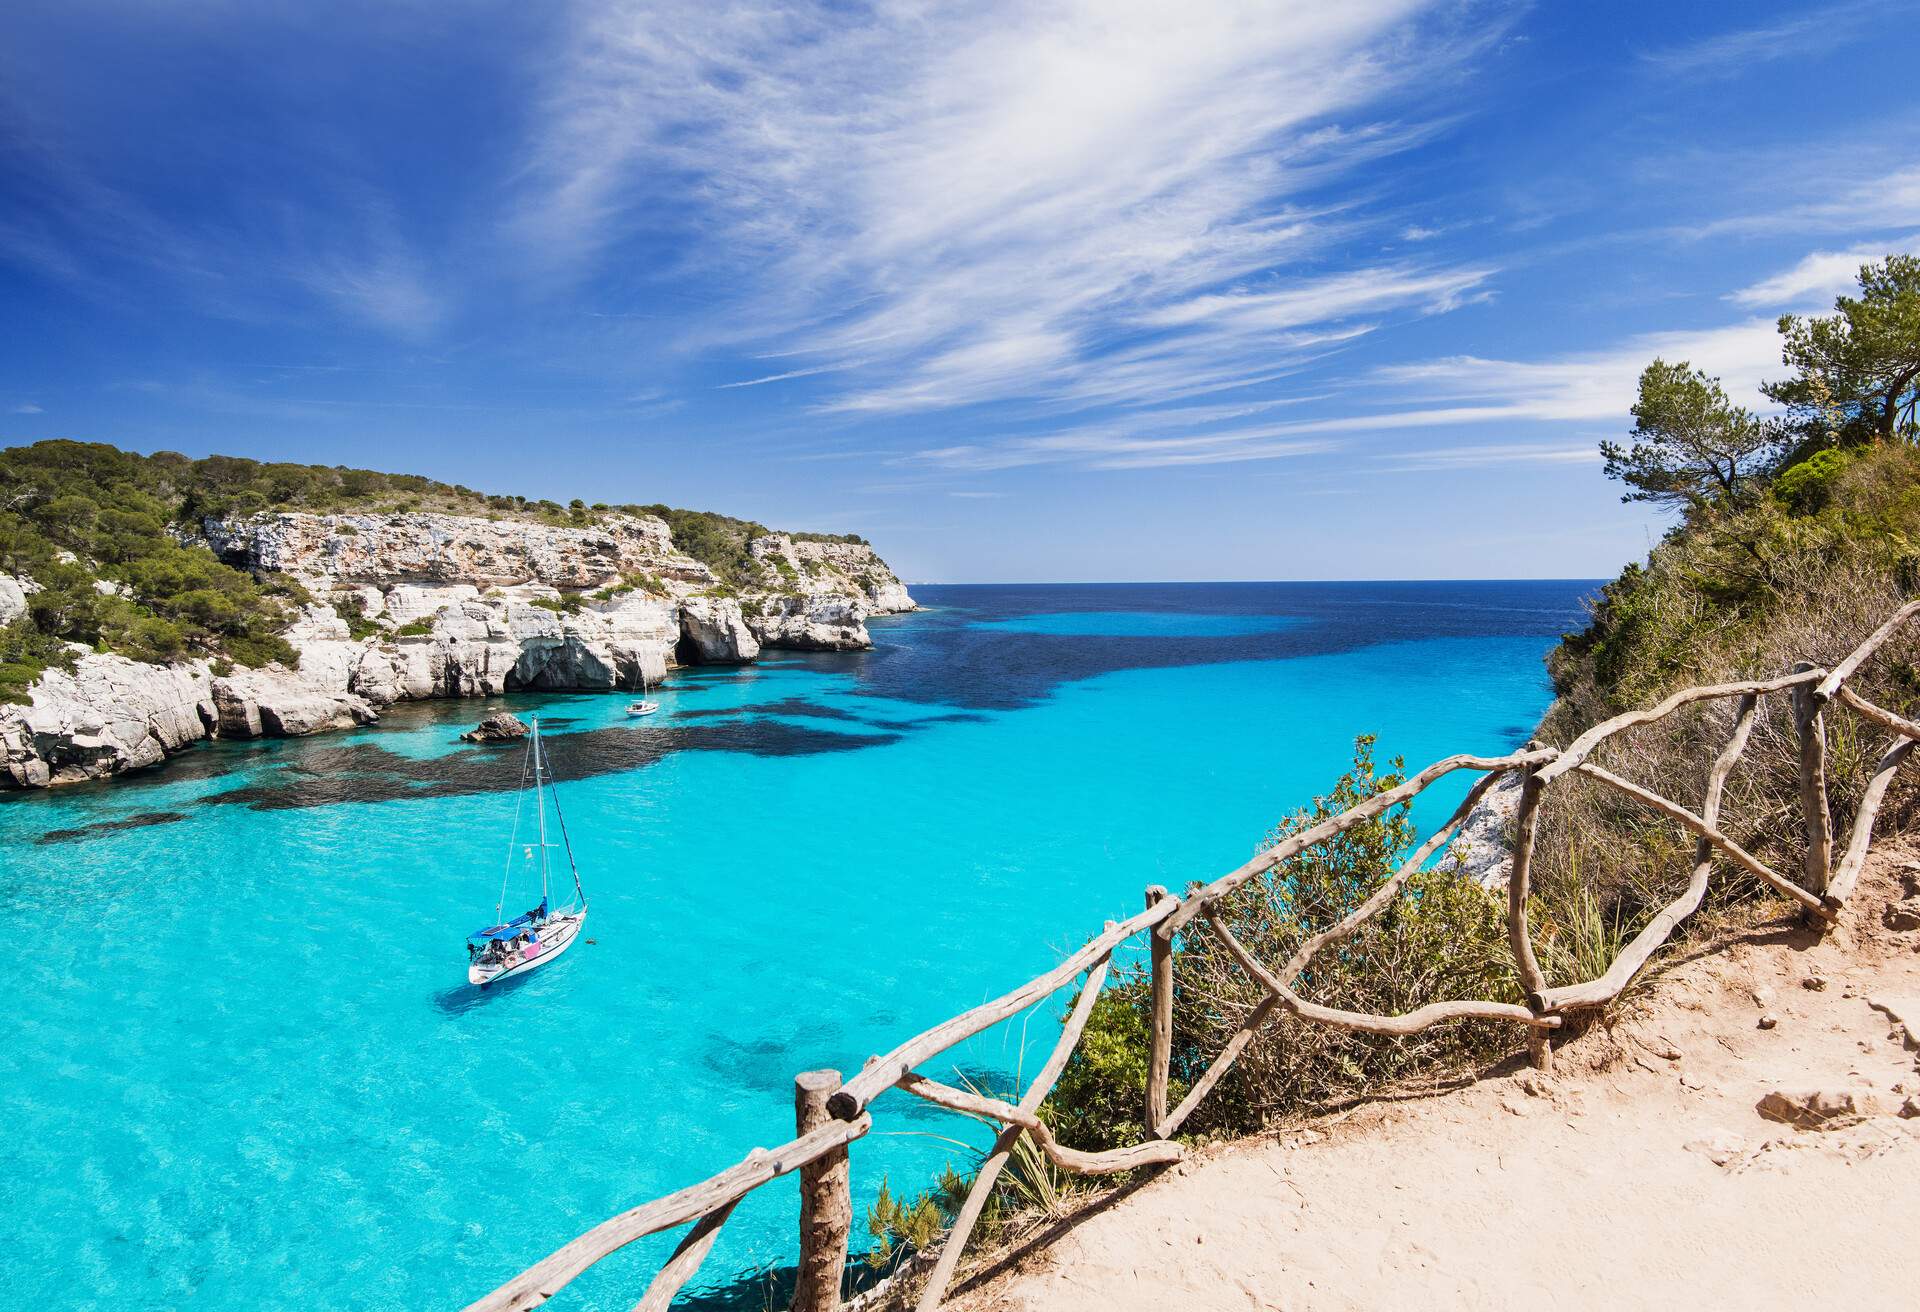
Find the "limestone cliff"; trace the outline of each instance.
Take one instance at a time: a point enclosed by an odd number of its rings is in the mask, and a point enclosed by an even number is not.
[[[751,567],[729,584],[675,545],[667,523],[649,515],[610,514],[579,527],[432,513],[321,514],[286,512],[207,521],[200,527],[207,545],[229,564],[256,573],[290,576],[311,595],[285,636],[299,654],[298,666],[243,670],[199,660],[158,667],[95,652],[79,653],[73,673],[51,669],[34,687],[30,706],[0,706],[0,786],[38,787],[151,766],[198,739],[296,735],[375,721],[381,708],[399,700],[497,695],[516,690],[615,690],[660,681],[675,665],[751,661],[765,648],[841,651],[869,648],[868,617],[914,609],[914,603],[890,568],[864,543],[769,534],[751,540]],[[26,595],[14,579],[0,580],[0,612],[18,611]]]

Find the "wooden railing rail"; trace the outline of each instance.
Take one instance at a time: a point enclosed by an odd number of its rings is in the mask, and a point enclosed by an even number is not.
[[[937,1310],[956,1273],[960,1257],[1010,1156],[1023,1135],[1058,1168],[1081,1174],[1105,1174],[1179,1161],[1187,1150],[1171,1138],[1235,1063],[1255,1035],[1281,1011],[1305,1021],[1375,1034],[1406,1035],[1459,1019],[1501,1020],[1522,1027],[1535,1065],[1551,1066],[1550,1036],[1568,1013],[1611,1003],[1704,899],[1717,860],[1744,870],[1796,904],[1818,925],[1835,921],[1858,880],[1887,789],[1920,740],[1920,723],[1877,706],[1845,684],[1920,608],[1920,599],[1905,605],[1831,670],[1802,665],[1786,676],[1684,689],[1650,708],[1612,717],[1558,750],[1536,744],[1502,757],[1450,756],[1357,805],[1287,837],[1229,873],[1176,897],[1157,885],[1147,888],[1145,910],[1102,931],[1050,970],[879,1055],[842,1086],[836,1071],[808,1072],[796,1079],[796,1138],[774,1149],[759,1149],[713,1177],[615,1216],[581,1235],[469,1307],[467,1312],[518,1312],[538,1306],[587,1268],[638,1238],[687,1225],[688,1231],[636,1306],[636,1312],[662,1312],[695,1273],[740,1198],[779,1176],[799,1171],[802,1191],[801,1251],[793,1307],[799,1312],[829,1312],[839,1306],[851,1222],[847,1146],[870,1131],[872,1100],[890,1087],[1000,1126],[918,1300],[921,1312]],[[1469,999],[1431,1003],[1397,1016],[1336,1009],[1304,999],[1294,987],[1320,951],[1350,936],[1387,907],[1451,839],[1499,777],[1514,771],[1523,779],[1513,827],[1506,930],[1526,1005]],[[1537,823],[1545,794],[1555,780],[1574,773],[1615,790],[1696,834],[1695,866],[1683,892],[1659,911],[1598,978],[1549,989],[1534,951],[1528,912]],[[1410,799],[1459,769],[1482,774],[1453,812],[1376,891],[1342,920],[1305,940],[1277,972],[1262,964],[1229,929],[1221,903],[1234,889]],[[1141,1143],[1100,1153],[1061,1145],[1038,1113],[1082,1036],[1117,949],[1141,933],[1147,935],[1151,1035]],[[1727,835],[1720,825],[1725,786],[1749,743],[1762,697],[1789,693],[1799,748],[1800,803],[1808,841],[1799,883],[1770,868]],[[1168,1111],[1176,934],[1211,933],[1264,993],[1179,1105]],[[1592,761],[1593,754],[1611,738],[1700,701],[1735,698],[1733,731],[1709,768],[1701,810],[1697,813]],[[1078,997],[1050,1054],[1017,1104],[939,1083],[916,1069],[934,1057],[1047,999],[1078,978]],[[1834,861],[1835,839],[1827,790],[1826,714],[1836,704],[1890,734]]]

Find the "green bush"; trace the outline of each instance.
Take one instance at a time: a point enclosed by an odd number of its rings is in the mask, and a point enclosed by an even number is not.
[[[1313,1002],[1390,1015],[1446,999],[1518,1000],[1518,990],[1506,944],[1501,904],[1446,861],[1411,877],[1399,895],[1348,939],[1321,952],[1294,986]],[[1512,1030],[1470,1021],[1396,1039],[1357,1033],[1277,1014],[1264,1025],[1183,1128],[1194,1134],[1238,1135],[1257,1131],[1277,1119],[1424,1070],[1458,1067],[1509,1050]],[[1242,946],[1276,970],[1304,940],[1345,918],[1393,874],[1416,840],[1405,803],[1244,883],[1218,904],[1218,912]],[[1087,1031],[1048,1100],[1047,1113],[1065,1141],[1087,1148],[1115,1147],[1140,1141],[1148,1054],[1150,989],[1137,970],[1127,973],[1097,1001]],[[1175,1100],[1199,1077],[1265,995],[1264,987],[1246,975],[1209,929],[1179,935],[1174,946],[1174,1035],[1169,1074]],[[1404,781],[1399,761],[1377,773],[1370,736],[1356,740],[1354,764],[1325,796],[1278,826],[1261,845],[1263,849]]]
[[[1816,452],[1806,459],[1787,467],[1776,476],[1771,489],[1773,496],[1795,513],[1803,515],[1814,513],[1827,504],[1835,480],[1848,463],[1848,453],[1839,449],[1829,449]]]

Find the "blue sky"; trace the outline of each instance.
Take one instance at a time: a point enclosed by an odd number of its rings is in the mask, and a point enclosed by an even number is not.
[[[1862,258],[1920,246],[1920,110],[1903,41],[1916,5],[1420,3],[1416,0],[769,5],[758,3],[103,3],[14,1],[0,20],[0,441],[63,437],[424,473],[488,490],[715,508],[788,527],[862,531],[913,580],[1010,580],[1598,576],[1641,554],[1663,526],[1601,478],[1594,444],[1624,431],[1636,373],[1656,353],[1706,366],[1743,397],[1779,370],[1773,317],[1830,303]]]

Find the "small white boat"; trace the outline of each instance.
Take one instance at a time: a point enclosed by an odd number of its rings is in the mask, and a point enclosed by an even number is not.
[[[647,681],[643,675],[642,682],[642,698],[627,703],[626,714],[630,717],[641,717],[655,714],[660,708],[659,703],[648,698],[651,690]]]
[[[517,837],[526,798],[524,789],[518,807],[494,923],[467,936],[469,983],[482,988],[510,976],[526,973],[561,956],[579,937],[586,918],[587,905],[545,759],[538,718],[532,719],[522,780],[530,780],[538,833],[538,843],[522,845]],[[510,920],[502,920],[508,884],[513,880],[516,850],[526,871],[538,867],[541,899],[536,907]],[[563,906],[551,907],[551,851],[563,851],[576,896]],[[550,841],[546,811],[551,801],[559,842]]]

